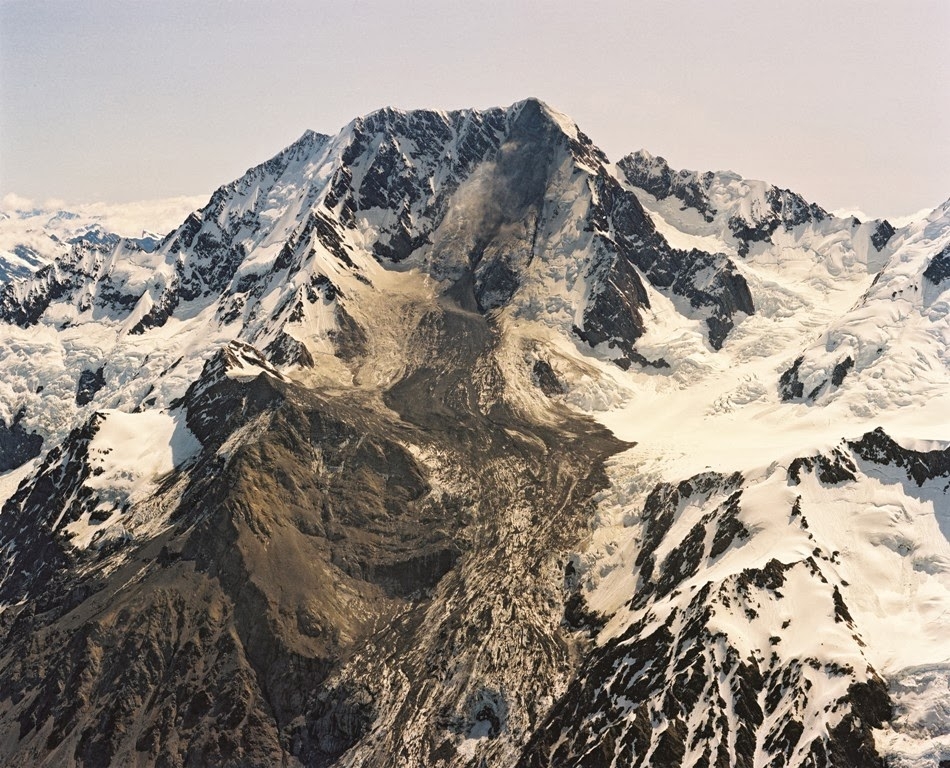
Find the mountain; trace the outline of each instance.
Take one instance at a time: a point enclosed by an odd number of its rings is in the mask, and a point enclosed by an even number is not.
[[[5,204],[14,203],[5,210],[0,210],[0,285],[14,278],[25,278],[64,255],[77,243],[84,243],[112,246],[124,237],[131,245],[147,251],[153,250],[162,238],[153,232],[177,226],[185,215],[201,202],[200,198],[175,198],[124,204],[89,204],[70,206],[68,210],[51,201],[44,206],[35,207],[31,202],[9,197],[4,199]]]
[[[0,753],[8,764],[581,766],[634,765],[850,766],[935,765],[950,758],[950,718],[940,703],[950,674],[944,639],[950,629],[950,388],[946,387],[947,206],[904,228],[835,217],[794,193],[727,173],[672,172],[664,160],[639,152],[613,165],[573,121],[533,98],[502,109],[451,112],[382,110],[354,120],[333,137],[312,132],[217,192],[154,246],[86,231],[41,265],[0,284],[0,498]]]
[[[857,303],[823,334],[819,344],[808,348],[782,376],[782,391],[784,399],[816,399],[846,396],[850,388],[855,408],[865,408],[865,400],[879,400],[883,409],[892,404],[905,404],[943,394],[950,382],[947,376],[947,352],[950,339],[950,320],[945,292],[950,280],[950,206],[943,204],[922,221],[908,226],[895,238],[889,259]],[[863,380],[861,385],[852,388],[851,383],[856,377]]]

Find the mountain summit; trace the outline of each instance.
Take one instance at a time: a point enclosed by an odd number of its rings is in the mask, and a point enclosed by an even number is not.
[[[947,206],[909,227],[837,218],[792,192],[731,174],[678,171],[642,150],[613,164],[572,121],[534,98],[502,109],[457,112],[378,110],[328,136],[312,132],[221,189],[171,233],[148,242],[94,233],[6,274],[0,286],[0,493],[0,753],[6,763],[71,765],[826,766],[925,765],[950,759],[950,722],[934,707],[950,676],[944,641],[950,628],[950,398]]]

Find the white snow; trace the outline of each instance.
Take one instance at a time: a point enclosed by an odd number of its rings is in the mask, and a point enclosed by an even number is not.
[[[62,201],[50,200],[39,205],[14,195],[3,198],[0,219],[0,266],[5,263],[15,268],[17,274],[26,274],[66,253],[69,248],[67,240],[92,232],[113,233],[121,237],[138,238],[151,235],[156,240],[179,225],[192,212],[207,202],[207,196],[186,196],[118,204],[100,203],[70,205]],[[26,261],[21,253],[32,254]]]
[[[84,485],[96,492],[97,508],[64,527],[74,546],[81,549],[89,547],[96,533],[126,521],[129,508],[153,497],[162,478],[174,469],[183,465],[200,450],[200,444],[184,423],[183,414],[154,411],[135,413],[108,410],[101,412],[98,430],[90,442],[88,463],[92,472]],[[131,537],[136,532],[133,525],[121,525],[122,531]],[[106,518],[95,522],[91,516]]]
[[[0,508],[16,491],[21,481],[29,477],[37,465],[37,460],[34,459],[25,463],[19,467],[0,474]]]

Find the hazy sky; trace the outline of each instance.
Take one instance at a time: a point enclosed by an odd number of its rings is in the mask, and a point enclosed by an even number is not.
[[[326,2],[215,0],[0,0],[0,191],[35,198],[120,201],[207,193],[274,154],[308,128],[333,134],[352,118],[381,106],[450,108],[506,105],[533,94],[572,116],[612,160],[641,147],[665,156],[675,168],[727,169],[793,189],[828,209],[858,206],[873,215],[898,215],[937,205],[950,196],[950,3],[945,0],[826,0],[546,2],[488,2],[341,0]]]

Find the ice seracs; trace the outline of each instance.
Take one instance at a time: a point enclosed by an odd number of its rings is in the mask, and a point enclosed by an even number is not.
[[[858,415],[922,406],[935,398],[941,401],[946,397],[948,385],[948,345],[950,341],[949,296],[945,253],[950,245],[948,205],[944,204],[923,220],[896,232],[887,248],[888,261],[877,273],[868,289],[852,307],[824,331],[817,344],[807,347],[782,377],[782,398],[811,400],[845,398]]]

